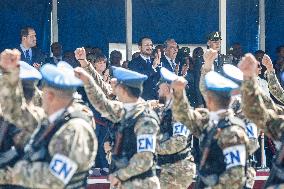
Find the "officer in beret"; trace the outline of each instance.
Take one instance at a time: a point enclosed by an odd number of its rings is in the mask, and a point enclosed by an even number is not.
[[[214,32],[213,32],[208,35],[208,39],[207,44],[208,49],[212,49],[217,51],[218,53],[218,55],[214,61],[214,65],[213,67],[215,72],[221,73],[222,68],[225,63],[229,63],[231,62],[229,56],[228,56],[221,54],[220,55],[221,42],[222,38],[221,37],[221,33],[218,31]]]
[[[179,77],[165,68],[161,68],[160,71],[161,78],[160,78],[158,94],[160,103],[164,105],[156,109],[161,120],[160,129],[160,139],[157,146],[158,160],[158,164],[161,168],[160,178],[161,188],[166,189],[183,189],[188,188],[192,182],[194,176],[196,172],[196,166],[192,155],[190,147],[192,135],[191,134],[187,127],[180,123],[175,121],[172,117],[172,97],[170,83]]]
[[[233,112],[228,108],[231,100],[231,92],[239,88],[238,84],[222,76],[216,72],[210,71],[205,75],[204,84],[206,91],[204,96],[208,109],[199,109],[193,110],[190,106],[186,97],[184,89],[186,83],[184,79],[180,77],[172,84],[174,100],[172,108],[174,119],[186,125],[194,135],[200,139],[201,160],[200,162],[197,181],[196,188],[228,188],[228,186],[233,189],[242,188],[245,184],[246,179],[245,168],[249,146],[249,140],[246,133],[244,122],[238,118],[234,116]],[[212,53],[206,55],[205,61],[209,60],[213,62],[217,54],[217,50]],[[205,70],[211,70],[211,63],[210,68],[206,67]]]
[[[143,90],[143,82],[147,80],[147,76],[124,68],[112,67],[113,71],[113,78],[111,82],[113,90],[119,101],[108,99],[101,89],[96,83],[89,73],[86,72],[83,68],[89,66],[90,66],[86,59],[86,54],[84,48],[78,48],[75,52],[76,58],[80,63],[82,68],[77,68],[74,74],[84,82],[85,90],[92,105],[105,117],[115,123],[118,123],[114,149],[112,155],[112,172],[109,177],[112,187],[120,187],[124,189],[142,189],[147,188],[156,189],[160,189],[160,183],[155,171],[156,157],[156,146],[157,134],[159,131],[159,119],[155,112],[148,107],[143,99],[140,98]]]
[[[13,50],[7,49],[1,53],[1,70],[2,74],[0,77],[1,92],[0,90],[0,104],[3,112],[1,114],[0,142],[1,146],[0,163],[0,167],[4,167],[7,165],[13,165],[17,159],[19,159],[23,153],[24,149],[32,134],[38,125],[38,120],[42,120],[45,116],[43,109],[34,105],[33,103],[33,99],[37,83],[42,77],[39,71],[27,63],[19,60],[20,54],[19,50]],[[11,69],[7,67],[11,65],[5,65],[5,62],[9,62],[12,56],[16,62],[19,61],[19,65],[16,69]],[[22,115],[30,113],[35,117],[29,120],[22,118]],[[25,101],[26,107],[21,108],[21,101]],[[19,99],[19,95],[16,95],[15,92],[20,93],[23,99]],[[14,105],[19,108],[14,109]]]
[[[251,160],[247,166],[246,173],[247,177],[246,184],[246,188],[253,188],[254,182],[254,177],[256,176],[256,172],[252,166],[253,160],[253,153],[259,148],[258,139],[258,133],[256,125],[244,116],[243,112],[241,110],[241,100],[240,91],[238,90],[234,90],[234,94],[232,94],[231,102],[230,103],[230,107],[234,111],[234,115],[240,119],[245,123],[246,131],[246,133],[249,139],[249,145],[248,152],[250,156],[250,160]],[[214,57],[216,57],[218,52],[211,49],[206,52],[205,53],[204,58],[205,62],[201,69],[201,74],[200,87],[201,91],[204,96],[206,95],[206,89],[205,76],[208,72],[212,71],[212,66],[214,62]],[[238,68],[230,64],[225,64],[222,69],[221,72],[224,77],[231,80],[239,85],[241,85],[241,83],[243,79],[243,75],[242,71]]]
[[[59,62],[57,66],[49,64],[44,65],[40,70],[43,81],[43,108],[47,115],[45,119],[41,120],[37,120],[33,113],[34,112],[22,111],[29,108],[22,97],[20,88],[15,87],[13,92],[9,87],[11,96],[17,96],[12,103],[8,97],[10,104],[6,106],[12,106],[10,111],[6,108],[5,116],[13,121],[19,121],[16,119],[21,119],[32,127],[34,123],[30,120],[36,120],[38,126],[28,143],[24,148],[24,154],[22,160],[18,161],[11,169],[0,170],[0,184],[20,185],[29,188],[85,188],[88,171],[91,167],[95,159],[97,147],[97,142],[94,130],[94,124],[91,111],[83,105],[74,102],[73,93],[78,86],[82,85],[82,81],[74,76],[74,70],[68,66],[68,64]],[[18,69],[18,63],[14,56],[6,53],[4,59],[1,58],[1,65],[5,72],[10,73]],[[16,73],[12,79],[5,81],[11,83],[18,79]],[[16,118],[13,114],[14,111],[18,113]],[[19,86],[15,84],[11,86]]]
[[[252,54],[246,54],[240,63],[239,67],[242,71],[244,75],[244,80],[241,87],[242,95],[243,106],[242,108],[244,113],[248,118],[256,123],[257,127],[261,129],[269,136],[273,139],[275,144],[278,151],[273,163],[272,169],[270,171],[270,175],[266,183],[265,188],[284,188],[283,170],[284,172],[283,164],[284,160],[283,159],[283,125],[284,121],[283,116],[273,109],[269,109],[265,103],[264,105],[263,95],[261,95],[262,91],[260,87],[256,81],[257,76],[256,72],[258,64],[259,63]]]

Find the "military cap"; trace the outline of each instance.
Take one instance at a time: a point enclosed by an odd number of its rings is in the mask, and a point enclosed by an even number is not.
[[[213,41],[215,41],[222,40],[221,35],[222,34],[218,31],[214,32],[213,32],[208,35],[208,40]]]
[[[180,48],[178,52],[178,56],[181,58],[188,57],[190,56],[190,48],[188,47],[183,47],[181,48]]]
[[[226,93],[229,95],[231,94],[231,90],[232,91],[239,88],[239,85],[234,82],[233,81],[229,79],[224,77],[218,73],[213,71],[209,71],[205,76],[205,85],[207,90],[217,92],[221,92]]]
[[[51,87],[58,89],[75,89],[78,87],[83,85],[82,81],[76,77],[75,78],[74,70],[67,62],[61,61],[57,64],[57,66],[50,64],[45,64],[40,70],[40,71],[42,75],[44,84],[46,84]]]
[[[163,67],[160,70],[160,79],[158,83],[158,85],[162,83],[167,83],[171,84],[170,83],[178,78],[178,76],[172,72],[167,69]]]
[[[223,67],[223,76],[233,81],[239,85],[241,85],[241,84],[243,80],[243,72],[238,68],[237,67],[230,64],[224,64]]]
[[[135,88],[142,89],[143,83],[143,82],[149,78],[145,75],[137,72],[122,68],[123,67],[118,67],[112,66],[111,69],[112,69],[113,77],[117,79],[117,82],[126,86],[132,87]]]
[[[27,63],[23,61],[19,61],[20,68],[20,72],[19,76],[21,80],[25,80],[36,81],[42,79],[42,76],[40,72],[35,68]]]

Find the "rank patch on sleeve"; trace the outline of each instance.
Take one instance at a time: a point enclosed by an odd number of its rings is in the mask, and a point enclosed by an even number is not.
[[[233,146],[223,149],[223,154],[225,157],[226,169],[228,169],[232,167],[239,166],[245,166],[246,162],[246,150],[245,145],[235,145],[237,146]]]
[[[143,135],[138,135],[137,138],[137,152],[153,152],[153,153],[155,152],[156,144],[156,136],[154,135],[149,134],[145,134]]]
[[[187,137],[189,136],[190,132],[185,125],[184,125],[179,122],[175,122],[173,125],[173,135],[175,136],[177,135],[181,135]]]
[[[52,159],[49,166],[49,169],[51,173],[65,184],[67,184],[70,180],[76,171],[78,166],[74,161],[65,156],[61,154],[55,154]]]
[[[250,123],[246,124],[246,132],[249,138],[257,139],[258,138],[257,133],[257,128],[255,124],[253,123]]]

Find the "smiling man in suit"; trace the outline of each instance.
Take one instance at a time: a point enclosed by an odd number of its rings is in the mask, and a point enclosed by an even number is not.
[[[21,39],[21,43],[18,49],[21,53],[21,60],[22,60],[28,63],[38,69],[39,69],[44,61],[44,56],[38,48],[36,48],[37,39],[36,38],[36,33],[33,27],[25,27],[21,29],[20,35]]]
[[[175,40],[173,39],[167,39],[164,43],[164,51],[165,53],[161,60],[162,64],[161,62],[162,67],[164,67],[171,71],[171,72],[175,72],[178,71],[178,66],[179,64],[176,58],[178,51],[178,46]]]
[[[148,76],[148,79],[144,82],[143,87],[144,89],[142,94],[142,98],[146,100],[157,99],[157,88],[156,86],[158,82],[159,78],[159,69],[158,65],[160,64],[160,52],[156,55],[155,59],[152,59],[151,57],[153,50],[153,45],[152,40],[148,37],[143,37],[138,41],[138,46],[140,51],[140,55],[132,60],[129,64],[128,67],[129,69]]]

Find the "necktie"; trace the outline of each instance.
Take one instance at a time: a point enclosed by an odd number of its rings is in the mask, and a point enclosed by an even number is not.
[[[29,50],[26,50],[25,53],[26,60],[29,62],[31,61],[31,56],[30,58]]]
[[[152,64],[151,63],[150,59],[146,59],[146,63],[148,64]]]

